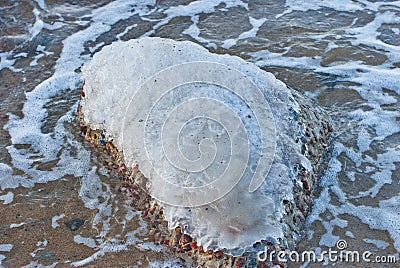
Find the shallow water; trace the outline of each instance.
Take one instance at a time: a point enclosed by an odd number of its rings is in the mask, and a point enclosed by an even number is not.
[[[96,153],[84,142],[76,126],[76,111],[80,93],[80,67],[105,45],[117,40],[127,40],[144,36],[155,36],[194,41],[214,52],[237,55],[273,73],[281,80],[312,98],[328,111],[336,125],[337,135],[334,144],[334,157],[328,164],[328,169],[321,182],[320,191],[299,250],[313,250],[317,252],[333,248],[339,239],[347,240],[348,250],[370,251],[376,256],[399,255],[400,251],[400,60],[400,1],[295,1],[194,1],[120,1],[39,1],[3,1],[0,7],[0,145],[0,208],[2,219],[0,223],[0,265],[10,267],[48,265],[111,265],[151,267],[180,265],[162,249],[147,241],[145,223],[118,191],[119,180],[111,177],[97,160]],[[395,264],[338,263],[334,267],[395,267]],[[326,261],[326,267],[332,267],[334,263]],[[308,267],[321,267],[319,262]]]

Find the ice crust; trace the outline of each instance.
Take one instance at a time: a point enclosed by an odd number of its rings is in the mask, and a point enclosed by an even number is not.
[[[99,52],[95,54],[92,61],[86,63],[82,68],[85,96],[81,104],[86,123],[93,129],[102,129],[119,150],[124,148],[122,136],[126,110],[132,98],[139,88],[151,77],[166,68],[179,64],[200,61],[206,61],[224,64],[244,74],[260,89],[270,106],[276,125],[276,147],[274,161],[266,179],[257,191],[250,193],[248,190],[250,179],[248,172],[233,190],[221,199],[208,205],[194,208],[179,207],[163,204],[165,217],[171,229],[179,225],[201,245],[206,249],[226,249],[234,254],[251,248],[254,242],[270,237],[275,238],[284,237],[280,221],[283,211],[282,200],[293,200],[292,166],[299,158],[305,167],[311,167],[310,161],[300,154],[300,145],[294,142],[293,133],[297,132],[297,126],[289,113],[289,107],[298,112],[299,108],[287,86],[269,73],[264,71],[238,57],[227,55],[212,54],[202,47],[192,42],[178,42],[167,39],[145,37],[141,39],[124,42],[119,41],[105,47]],[[204,92],[193,91],[197,98],[203,94],[222,101],[234,110],[252,116],[252,111],[232,93],[205,86]],[[173,95],[160,100],[161,105],[168,100],[173,101],[171,107],[160,105],[167,108],[153,108],[150,118],[158,119],[188,97],[178,87]],[[255,154],[259,140],[257,136],[260,131],[257,125],[244,124],[248,133],[251,153],[249,167],[256,163]],[[158,157],[161,152],[157,142],[149,142],[148,149]],[[192,127],[190,131],[201,133],[201,127]],[[132,136],[130,142],[135,142],[136,137]],[[199,124],[207,124],[205,120]],[[225,146],[219,149],[225,150]],[[222,152],[223,155],[230,152]]]

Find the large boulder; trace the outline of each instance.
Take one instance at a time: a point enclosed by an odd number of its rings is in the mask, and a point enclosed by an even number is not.
[[[285,85],[271,74],[236,56],[213,54],[195,43],[156,38],[144,38],[125,42],[117,42],[105,47],[82,67],[84,83],[79,111],[81,127],[87,139],[104,151],[103,159],[108,167],[113,167],[124,181],[122,189],[150,223],[149,236],[157,243],[165,244],[173,252],[193,263],[211,266],[226,265],[256,265],[258,253],[267,249],[294,249],[308,214],[311,210],[314,191],[329,153],[329,144],[332,128],[327,115],[311,101]],[[274,258],[263,261],[268,264]]]

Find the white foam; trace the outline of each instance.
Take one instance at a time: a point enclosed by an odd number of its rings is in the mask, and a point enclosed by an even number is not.
[[[130,25],[126,27],[124,31],[116,35],[118,36],[116,36],[118,39],[119,40],[124,36],[132,29],[138,26],[138,24],[132,24],[134,25]]]
[[[104,46],[104,42],[100,42],[102,43],[97,44],[93,47],[90,47],[89,49],[91,53],[92,51],[92,53],[98,49],[99,48],[103,46]]]
[[[221,46],[221,47],[229,49],[227,48],[229,48],[236,44],[239,40],[255,37],[259,29],[267,19],[265,18],[257,19],[250,17],[249,18],[250,23],[252,26],[252,28],[248,31],[241,33],[238,38],[234,39],[229,39],[225,40]]]
[[[57,222],[60,218],[61,219],[65,217],[65,216],[64,212],[63,214],[57,215],[53,217],[52,218],[52,228],[54,228],[54,229],[60,226]]]
[[[331,66],[321,66],[319,57],[290,57],[284,56],[280,53],[272,53],[267,50],[251,53],[254,60],[262,66],[269,66],[294,67],[334,76],[361,84],[349,87],[358,92],[372,110],[365,110],[357,109],[342,115],[348,120],[356,123],[360,132],[354,135],[357,145],[353,147],[336,142],[335,146],[336,154],[344,153],[359,167],[368,164],[366,170],[357,172],[372,173],[367,176],[374,180],[374,186],[360,193],[347,194],[339,187],[336,179],[340,171],[344,170],[350,180],[355,180],[354,172],[347,171],[345,166],[341,166],[340,162],[336,159],[330,160],[328,173],[321,182],[323,187],[327,187],[316,201],[310,218],[310,222],[317,220],[323,223],[328,232],[321,239],[320,244],[331,245],[334,240],[331,234],[331,226],[329,222],[322,221],[318,215],[327,211],[336,217],[342,214],[349,214],[361,219],[364,223],[368,223],[373,228],[388,230],[398,249],[399,241],[398,231],[400,223],[394,211],[390,211],[385,202],[381,200],[379,208],[364,206],[360,207],[346,206],[348,198],[357,198],[367,196],[376,197],[384,185],[393,183],[392,178],[395,167],[394,163],[399,161],[399,146],[394,144],[386,148],[384,154],[377,154],[376,159],[365,153],[371,150],[371,142],[382,140],[392,135],[400,132],[400,125],[397,119],[400,115],[398,110],[384,110],[381,105],[398,103],[395,98],[383,92],[381,88],[387,88],[400,94],[400,86],[398,79],[400,72],[398,68],[393,69],[393,63],[400,61],[400,48],[386,43],[378,39],[379,34],[378,29],[385,24],[398,24],[400,19],[396,12],[382,8],[388,3],[378,1],[374,3],[367,1],[342,1],[338,2],[326,1],[310,1],[306,2],[289,0],[285,2],[287,8],[279,17],[294,11],[320,10],[323,6],[339,11],[353,12],[368,9],[377,12],[372,21],[363,26],[354,27],[354,23],[338,35],[332,36],[339,40],[350,40],[353,46],[368,46],[380,51],[389,59],[381,65],[373,66],[361,62],[351,61],[341,62]],[[318,41],[333,35],[331,33],[308,35]],[[330,192],[338,197],[341,205],[333,205],[329,196]],[[327,52],[342,45],[336,45],[336,41],[330,41],[326,51]],[[400,4],[398,0],[390,3],[393,7]],[[382,210],[382,216],[377,215],[377,210]],[[345,128],[342,132],[348,132]]]
[[[377,248],[382,249],[386,249],[389,245],[390,244],[385,241],[375,239],[371,239],[365,238],[362,240],[367,243],[374,244]]]
[[[176,17],[188,16],[191,18],[192,24],[186,29],[181,33],[184,34],[190,35],[190,36],[207,47],[213,48],[217,49],[217,45],[215,43],[200,36],[200,30],[197,25],[199,21],[199,13],[211,13],[215,11],[217,6],[221,4],[226,4],[225,10],[234,7],[243,7],[248,9],[248,4],[239,0],[240,1],[230,0],[226,1],[218,0],[201,0],[197,1],[193,1],[187,5],[172,6],[162,12],[168,16],[152,27],[154,28],[141,37],[150,36],[155,33],[155,30],[165,25],[172,19]]]
[[[37,1],[37,3],[42,10],[48,11],[47,6],[45,2],[45,0],[35,0],[36,3]]]
[[[34,66],[38,65],[38,62],[37,61],[44,56],[45,56],[44,54],[40,54],[36,56],[35,55],[34,59],[30,64],[30,66]]]
[[[48,241],[46,239],[42,241],[38,241],[37,244],[38,247],[42,246],[45,247],[48,245]]]
[[[188,16],[192,17],[201,13],[210,13],[214,12],[216,7],[222,3],[226,4],[226,9],[234,7],[243,7],[248,9],[248,4],[241,1],[230,0],[226,1],[205,0],[196,1],[192,2],[187,5],[172,6],[163,12],[168,15],[167,23],[171,19],[178,16]],[[158,29],[158,26],[153,27]]]
[[[398,231],[400,227],[400,213],[398,205],[400,201],[400,195],[391,198],[387,200],[379,201],[379,207],[359,206],[353,205],[345,201],[349,198],[338,186],[334,174],[342,169],[335,166],[339,161],[335,160],[335,161],[330,162],[330,167],[327,173],[334,178],[329,180],[330,188],[325,188],[314,204],[319,204],[313,207],[312,215],[310,217],[310,222],[320,219],[317,215],[327,210],[337,218],[340,214],[346,214],[353,215],[360,219],[363,223],[367,224],[371,229],[387,230],[394,242],[394,245],[397,250],[400,250],[400,235]],[[332,234],[332,224],[324,221],[322,223],[328,232],[321,238],[320,244],[328,246],[332,246],[335,238]],[[330,199],[326,197],[330,189],[331,191],[339,197],[340,205],[333,205],[329,203]],[[324,183],[327,183],[329,176],[324,176]],[[344,228],[346,225],[339,225],[335,223],[333,224]],[[333,168],[337,171],[329,172]]]
[[[46,47],[44,46],[38,45],[37,50],[38,51],[42,52],[46,55],[50,55],[54,54],[54,52],[45,50]]]
[[[97,243],[96,242],[93,238],[87,237],[83,237],[80,235],[75,235],[74,238],[74,242],[80,244],[82,244],[86,246],[91,248],[95,248],[97,247]]]
[[[92,221],[92,227],[96,229],[98,224],[101,223],[102,228],[99,230],[100,234],[105,235],[110,227],[110,217],[113,212],[113,206],[109,202],[112,197],[116,195],[110,191],[110,185],[102,183],[97,173],[96,167],[93,167],[91,171],[86,176],[82,178],[82,185],[79,191],[79,195],[83,202],[86,207],[93,210],[96,209],[99,211],[95,215]],[[105,190],[104,192],[103,187]]]
[[[0,244],[0,251],[5,252],[10,252],[12,250],[13,246],[12,244]]]
[[[394,245],[397,251],[400,251],[400,234],[398,231],[400,228],[400,208],[398,205],[400,202],[400,194],[387,200],[379,201],[379,207],[375,208],[363,206],[355,207],[351,205],[349,206],[357,213],[352,213],[359,217],[365,223],[369,225],[372,229],[387,230],[394,241]]]
[[[83,184],[87,183],[90,185],[82,185],[82,196],[86,206],[96,211],[93,222],[93,228],[98,228],[102,222],[99,232],[100,239],[96,241],[98,252],[90,258],[81,261],[87,263],[106,252],[127,249],[127,244],[133,244],[139,241],[134,235],[138,232],[143,232],[143,227],[132,233],[125,240],[112,238],[108,241],[106,238],[110,230],[110,222],[115,204],[110,200],[114,198],[109,186],[101,183],[95,170],[92,169],[90,161],[90,152],[86,151],[65,126],[71,122],[74,118],[77,107],[77,103],[58,120],[54,129],[50,134],[44,134],[41,130],[46,121],[47,111],[44,106],[54,97],[60,94],[70,94],[69,90],[79,90],[80,82],[80,77],[75,71],[87,60],[87,56],[81,54],[85,51],[85,43],[90,40],[94,41],[102,34],[110,30],[112,25],[119,21],[138,14],[144,14],[147,10],[147,4],[154,4],[154,1],[138,1],[134,4],[127,0],[122,0],[113,2],[92,11],[87,17],[91,17],[91,21],[81,22],[86,28],[71,35],[62,41],[63,48],[54,68],[54,75],[42,82],[31,91],[26,93],[26,100],[22,110],[23,118],[9,113],[9,121],[5,127],[11,136],[12,145],[6,148],[12,157],[12,166],[0,163],[0,186],[1,190],[19,187],[32,187],[37,183],[46,183],[71,174],[82,179]],[[40,18],[40,12],[34,8],[36,21],[30,30],[31,38],[37,36],[43,28],[54,30],[62,27],[63,23],[56,23],[52,25],[45,24]],[[19,71],[13,67],[15,59],[9,60],[13,52],[0,53],[0,69],[7,68],[13,71]],[[38,168],[37,163],[45,163],[52,161],[59,161],[51,170],[43,170]],[[52,228],[58,227],[57,221],[63,214],[52,218]],[[37,51],[48,55],[53,52],[45,51],[45,47],[38,46]],[[18,149],[16,144],[30,144],[30,148]],[[13,175],[13,168],[23,171],[23,175]],[[127,207],[128,217],[133,217],[132,208]],[[32,262],[25,267],[35,267],[40,264]],[[39,5],[44,9],[44,1],[39,1]],[[93,199],[102,197],[104,202]],[[93,188],[92,182],[101,188]],[[128,223],[124,220],[123,225]],[[20,53],[21,57],[26,56]],[[54,267],[57,263],[50,266]]]
[[[0,252],[10,252],[12,250],[13,246],[12,244],[0,244]],[[0,267],[2,267],[1,264],[2,266],[2,262],[6,257],[4,255],[0,254]]]
[[[44,250],[48,244],[48,242],[46,239],[42,241],[38,241],[36,244],[37,247],[33,252],[29,253],[33,258],[36,257],[36,253],[39,251]]]
[[[347,237],[348,236],[352,238],[355,238],[354,234],[350,231],[346,231],[345,233]]]
[[[11,114],[5,128],[10,132],[12,144],[31,144],[31,149],[16,149],[13,145],[9,146],[8,150],[12,157],[13,166],[25,172],[25,175],[13,176],[11,180],[10,168],[0,165],[0,172],[6,172],[0,178],[0,185],[2,189],[15,188],[19,186],[30,187],[39,182],[43,183],[61,178],[67,174],[74,174],[78,176],[85,176],[89,168],[89,152],[83,150],[70,133],[64,129],[63,124],[69,122],[73,118],[72,114],[76,111],[76,105],[58,121],[55,131],[55,135],[44,134],[40,131],[47,113],[43,106],[54,96],[62,92],[77,88],[80,82],[79,75],[74,71],[82,65],[85,60],[81,55],[84,50],[84,44],[89,40],[94,40],[103,33],[111,29],[110,25],[135,14],[142,12],[141,2],[137,3],[138,8],[132,12],[132,2],[120,0],[109,4],[93,11],[92,15],[92,21],[89,27],[70,36],[63,41],[63,49],[59,58],[56,63],[53,76],[42,82],[30,92],[26,93],[26,101],[22,110],[24,117],[20,118]],[[38,170],[34,166],[35,161],[46,162],[56,160],[59,150],[64,147],[64,136],[71,140],[71,145],[78,148],[78,161],[71,161],[76,157],[71,157],[68,150],[64,150],[57,166],[51,171]],[[2,67],[10,68],[14,62],[5,59],[10,55],[1,53]],[[39,33],[39,23],[31,29],[32,37]],[[38,10],[34,9],[35,14],[39,16]]]
[[[32,40],[42,31],[44,24],[42,20],[40,18],[40,11],[34,7],[33,12],[35,16],[35,22],[29,30],[30,38],[30,40]]]
[[[59,29],[65,26],[66,24],[62,22],[58,21],[56,22],[52,23],[54,24],[49,24],[45,23],[43,24],[43,28],[49,30],[54,30]]]
[[[326,232],[321,238],[319,244],[321,246],[326,246],[332,248],[333,248],[335,244],[336,244],[340,237],[332,234],[333,230],[335,226],[338,226],[342,228],[347,226],[348,222],[344,220],[337,218],[335,218],[330,221],[326,221],[322,222],[326,230]]]
[[[193,23],[191,26],[182,32],[184,34],[190,35],[191,37],[200,42],[207,45],[207,47],[217,48],[217,45],[214,43],[204,38],[200,37],[200,30],[197,25],[199,20],[199,16],[197,15],[190,16]]]
[[[12,52],[10,51],[6,52],[0,52],[0,70],[6,68],[10,69],[12,71],[16,72],[20,72],[21,70],[22,69],[17,69],[12,65],[14,64],[16,60],[14,59],[8,59],[12,56]]]
[[[73,266],[82,266],[87,264],[93,261],[102,256],[108,252],[118,252],[122,250],[129,250],[128,246],[136,244],[139,240],[135,237],[139,230],[137,230],[130,232],[125,236],[127,237],[126,241],[119,239],[115,237],[105,240],[102,238],[96,241],[90,238],[86,238],[79,236],[74,236],[74,241],[78,243],[82,243],[88,246],[95,248],[97,251],[90,256],[82,260],[78,261],[72,263]]]
[[[124,203],[124,210],[126,211],[125,218],[120,224],[125,228],[133,217],[139,217],[140,227],[134,230],[129,232],[122,238],[118,235],[114,237],[107,237],[107,235],[110,230],[111,226],[110,222],[118,208],[113,204],[115,195],[111,190],[109,185],[102,182],[101,181],[97,173],[97,168],[93,167],[91,171],[86,176],[82,178],[82,185],[79,191],[79,195],[87,208],[97,211],[92,220],[92,228],[96,229],[100,235],[95,239],[78,235],[74,236],[74,240],[76,243],[83,244],[96,250],[96,252],[90,256],[82,260],[71,263],[74,266],[80,266],[85,265],[102,256],[108,252],[117,252],[123,250],[129,250],[129,246],[138,244],[141,240],[136,236],[142,234],[147,227],[146,222],[140,218],[140,212],[135,212],[128,202]]]
[[[10,224],[10,229],[15,228],[21,227],[22,226],[26,224],[25,222],[21,222],[23,223],[14,224]]]
[[[26,58],[28,55],[28,53],[24,52],[20,52],[22,53],[19,53],[13,56],[14,59],[21,57],[22,57]]]
[[[5,201],[3,203],[3,205],[9,204],[13,202],[14,195],[13,192],[8,192],[8,193],[4,195],[0,195],[0,200],[1,200]]]
[[[355,28],[346,29],[346,34],[351,34],[353,38],[349,40],[351,40],[352,45],[364,44],[378,49],[382,49],[387,52],[385,54],[390,56],[393,61],[399,60],[399,55],[400,47],[392,45],[385,43],[377,38],[379,34],[378,28],[384,24],[400,23],[400,18],[395,12],[391,11],[384,11],[386,12],[377,13],[374,18],[374,20],[367,24],[363,26]]]
[[[378,2],[374,3],[370,1],[365,0],[357,1],[358,2],[352,1],[341,1],[319,0],[310,0],[306,3],[301,0],[287,0],[285,5],[287,9],[283,13],[276,15],[277,19],[285,15],[294,11],[302,11],[304,12],[310,10],[318,10],[322,8],[329,8],[333,9],[337,11],[351,12],[369,10],[377,11],[382,4],[382,2]],[[397,6],[400,2],[399,1],[394,1],[390,3]]]

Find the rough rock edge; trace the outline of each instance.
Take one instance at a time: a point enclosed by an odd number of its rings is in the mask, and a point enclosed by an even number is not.
[[[114,145],[112,140],[107,140],[104,130],[92,129],[86,123],[80,105],[78,108],[79,126],[87,142],[99,152],[100,159],[108,169],[112,177],[117,177],[121,182],[119,191],[124,193],[126,197],[132,200],[131,206],[142,211],[143,218],[148,222],[150,239],[157,244],[165,245],[175,256],[184,260],[192,267],[258,267],[266,268],[275,265],[286,268],[286,263],[279,262],[276,258],[271,261],[261,262],[257,260],[256,252],[267,249],[267,252],[283,250],[297,250],[296,242],[301,237],[306,217],[310,213],[317,183],[327,165],[327,160],[330,155],[330,150],[333,128],[326,113],[321,109],[315,106],[312,101],[301,95],[297,91],[290,89],[293,96],[299,104],[301,109],[299,113],[290,108],[290,123],[296,123],[298,131],[292,136],[296,143],[301,143],[302,148],[301,153],[311,161],[312,171],[308,172],[306,168],[299,163],[292,167],[295,173],[293,194],[294,202],[284,199],[285,214],[283,218],[285,239],[281,240],[266,239],[254,244],[255,252],[245,252],[242,256],[237,257],[224,253],[224,250],[212,251],[204,251],[202,247],[198,247],[190,235],[183,233],[181,227],[177,227],[173,230],[169,231],[167,222],[163,216],[163,210],[144,189],[146,189],[147,179],[142,175],[137,166],[130,168],[125,167],[123,152],[118,150]],[[81,99],[85,97],[83,84],[81,91]]]

